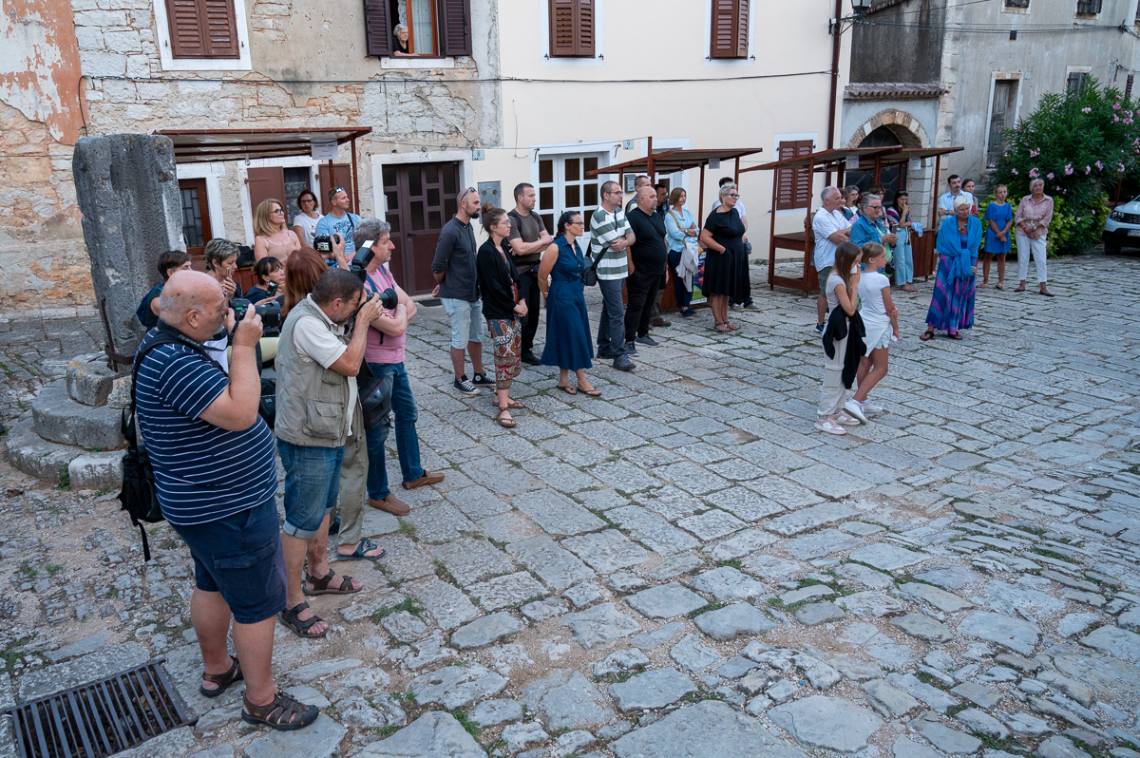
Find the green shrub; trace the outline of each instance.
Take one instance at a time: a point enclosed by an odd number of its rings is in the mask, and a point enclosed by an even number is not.
[[[1045,180],[1045,192],[1054,198],[1054,217],[1049,232],[1049,252],[1063,254],[1081,251],[1099,240],[1108,211],[1108,195],[1120,185],[1133,183],[1140,174],[1140,117],[1136,103],[1113,88],[1101,88],[1094,80],[1080,93],[1049,93],[1043,96],[1036,110],[1006,134],[1008,147],[989,182],[991,186],[1006,184],[1010,190],[1010,200],[1014,205],[1027,194],[1029,181],[1038,177]]]

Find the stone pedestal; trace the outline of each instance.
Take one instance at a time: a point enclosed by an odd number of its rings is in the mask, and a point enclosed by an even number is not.
[[[181,212],[172,140],[161,135],[114,134],[81,138],[76,145],[73,156],[73,174],[86,244],[90,258],[97,305],[105,312],[110,330],[111,348],[121,355],[131,356],[145,331],[134,315],[138,304],[152,284],[158,280],[157,258],[165,250],[184,249],[181,231]]]

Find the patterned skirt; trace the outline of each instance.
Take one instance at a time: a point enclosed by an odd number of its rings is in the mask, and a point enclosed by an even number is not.
[[[940,256],[932,298],[925,322],[933,329],[953,333],[973,327],[976,287],[976,277],[972,274],[966,277],[956,278],[952,276],[950,264],[946,256]]]
[[[496,380],[496,390],[508,390],[513,379],[519,375],[521,368],[521,329],[517,319],[487,319],[488,331],[494,345],[494,360]]]

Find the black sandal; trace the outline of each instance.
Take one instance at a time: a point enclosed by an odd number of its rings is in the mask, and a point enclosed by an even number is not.
[[[204,672],[201,677],[203,681],[210,682],[217,685],[214,689],[210,689],[200,685],[199,690],[200,694],[207,698],[214,698],[223,694],[230,685],[243,678],[238,659],[231,655],[232,664],[229,670],[221,674],[209,674]]]
[[[315,614],[307,619],[300,619],[299,614],[310,607],[307,602],[302,602],[293,607],[281,612],[280,617],[283,624],[300,637],[308,639],[320,639],[326,636],[328,629],[318,633],[308,631],[315,625],[324,621]]]
[[[271,702],[263,706],[255,706],[243,695],[242,721],[252,724],[263,724],[280,731],[290,731],[300,729],[307,726],[317,719],[319,712],[316,706],[306,705],[283,693],[278,691]]]
[[[328,574],[319,578],[306,574],[302,586],[304,594],[311,596],[315,595],[334,594],[338,595],[353,594],[361,591],[363,587],[352,587],[353,578],[347,575],[341,575],[341,582],[337,585],[332,587],[332,580],[338,575],[330,568]]]
[[[929,341],[935,337],[935,331],[932,329],[928,329],[918,338],[922,341]]]

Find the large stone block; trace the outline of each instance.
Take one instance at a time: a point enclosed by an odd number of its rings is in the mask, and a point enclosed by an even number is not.
[[[69,463],[82,452],[75,448],[47,441],[34,432],[32,417],[28,416],[16,422],[4,438],[4,443],[10,463],[18,470],[46,481],[57,482],[62,478],[62,473],[69,470]]]
[[[121,409],[106,406],[94,407],[75,402],[69,395],[65,379],[46,385],[32,402],[32,408],[35,430],[44,440],[74,446],[88,450],[112,450],[123,446],[125,442],[121,433]]]
[[[106,313],[114,349],[122,355],[131,355],[145,332],[134,314],[140,300],[157,278],[157,257],[167,249],[184,249],[181,232],[181,213],[172,141],[158,135],[114,134],[80,138],[75,147],[72,166],[77,200],[83,217],[82,222],[97,303]]]
[[[68,394],[72,400],[87,406],[97,406],[112,405],[122,408],[129,404],[130,388],[130,375],[118,375],[108,367],[106,356],[100,353],[79,355],[66,363],[66,379]]]
[[[122,451],[113,451],[100,453],[85,453],[75,457],[68,465],[69,485],[72,490],[106,490],[111,491],[119,489],[122,483]]]

